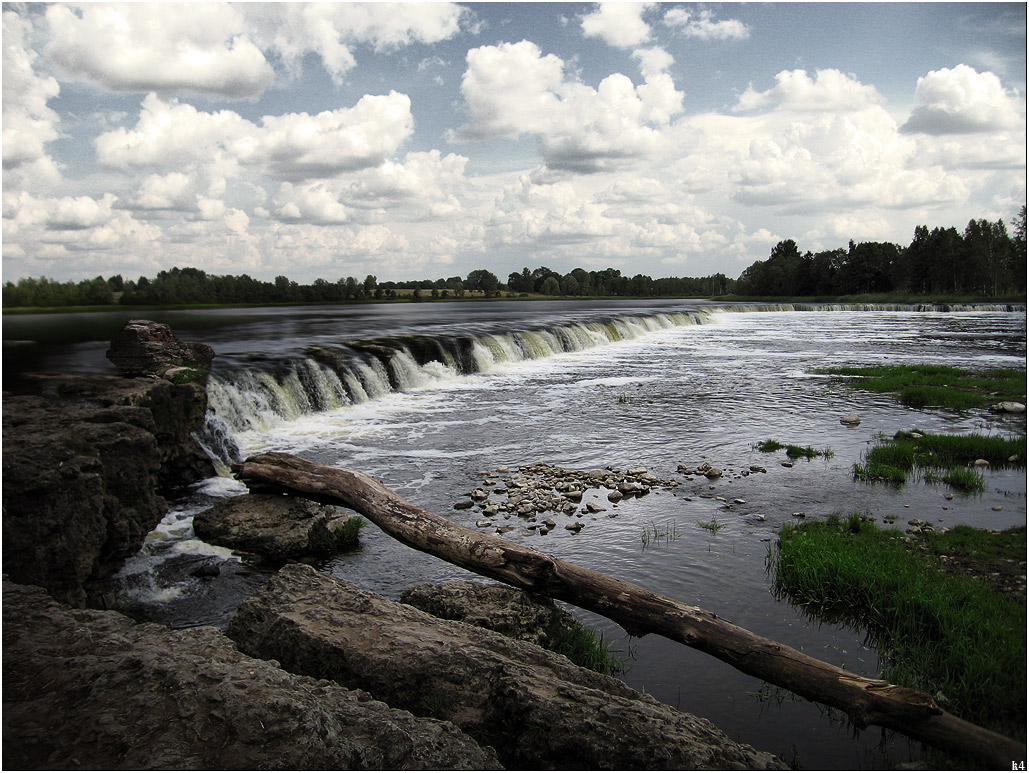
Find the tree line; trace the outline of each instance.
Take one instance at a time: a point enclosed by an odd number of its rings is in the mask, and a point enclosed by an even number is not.
[[[954,228],[918,226],[908,247],[886,242],[850,242],[848,248],[802,253],[794,239],[780,240],[766,260],[753,263],[736,281],[720,273],[701,278],[671,277],[654,279],[646,275],[625,276],[616,268],[593,271],[577,268],[564,275],[545,266],[510,273],[505,284],[491,271],[476,268],[465,277],[380,282],[371,274],[360,280],[349,275],[334,282],[319,278],[310,284],[299,284],[282,275],[269,282],[242,275],[213,275],[193,267],[165,269],[151,279],[124,280],[121,275],[65,283],[43,277],[22,279],[2,285],[4,307],[51,307],[121,305],[340,303],[354,301],[405,299],[416,300],[537,295],[573,297],[715,297],[728,295],[762,297],[802,297],[883,294],[992,296],[1024,295],[1026,286],[1026,206],[1012,222],[1013,232],[1010,236],[1003,221],[972,220],[961,234]]]
[[[317,278],[312,284],[300,284],[280,275],[271,282],[258,280],[246,275],[213,275],[192,267],[175,268],[158,272],[155,278],[140,277],[133,282],[118,275],[105,279],[101,276],[78,282],[60,282],[43,277],[6,282],[3,287],[4,307],[53,307],[113,305],[140,306],[191,304],[260,304],[329,303],[406,298],[413,301],[475,297],[513,297],[532,294],[551,296],[706,297],[730,293],[735,282],[721,274],[702,278],[653,278],[642,275],[627,277],[615,268],[589,272],[578,268],[564,275],[545,267],[510,274],[508,283],[502,283],[494,273],[484,269],[473,270],[466,277],[380,282],[371,274],[361,280],[348,276],[333,282]]]
[[[1024,205],[1012,223],[1014,235],[1010,235],[1003,221],[971,220],[961,234],[955,227],[930,229],[924,225],[916,226],[911,243],[907,247],[885,242],[850,242],[848,248],[802,253],[794,239],[783,240],[774,247],[768,259],[754,263],[741,274],[736,284],[736,295],[788,297],[890,294],[969,296],[990,297],[1026,294],[1026,209]]]

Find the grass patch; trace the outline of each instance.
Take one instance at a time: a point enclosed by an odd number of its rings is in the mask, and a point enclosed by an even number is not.
[[[716,533],[725,526],[718,522],[714,516],[711,521],[707,522],[702,521],[698,522],[698,526],[714,533]]]
[[[825,523],[788,524],[781,529],[778,549],[769,556],[776,592],[818,615],[863,626],[881,654],[884,679],[943,698],[945,708],[962,718],[1024,740],[1026,724],[1026,597],[1002,592],[976,576],[946,567],[940,556],[958,554],[981,561],[986,568],[999,560],[1024,572],[1026,528],[996,534],[966,527],[913,542],[895,530],[882,530],[854,515],[845,520],[835,516]]]
[[[866,453],[863,462],[854,464],[854,478],[868,482],[884,482],[902,486],[916,471],[921,470],[927,483],[945,483],[959,490],[973,492],[985,490],[985,479],[980,469],[969,466],[978,459],[986,460],[992,468],[1025,468],[1026,440],[976,434],[960,435],[945,435],[924,433],[916,431],[900,431],[891,439],[880,437]]]
[[[870,391],[895,394],[901,403],[914,408],[937,407],[959,412],[988,406],[1001,401],[1025,402],[1026,396],[1026,371],[1015,369],[996,369],[977,371],[937,365],[895,365],[891,366],[850,367],[818,369],[816,373],[843,377],[850,386]]]
[[[785,444],[773,439],[769,439],[759,443],[754,446],[758,451],[765,453],[772,453],[777,451],[784,450],[791,459],[802,458],[812,459],[820,456],[828,459],[834,456],[833,450],[827,448],[819,450],[809,446],[801,446],[793,444]]]
[[[625,671],[624,661],[614,655],[608,643],[605,642],[602,633],[598,639],[593,630],[575,621],[575,623],[562,629],[550,645],[551,650],[566,657],[575,664],[602,674],[616,675]]]
[[[335,528],[333,534],[337,547],[342,549],[355,547],[358,543],[360,530],[366,526],[367,522],[361,516],[353,516],[348,518]]]

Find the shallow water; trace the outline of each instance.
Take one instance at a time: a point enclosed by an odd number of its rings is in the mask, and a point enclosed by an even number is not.
[[[463,493],[482,485],[481,471],[544,462],[578,470],[640,466],[680,485],[612,506],[601,492],[590,492],[607,511],[577,518],[587,525],[578,535],[559,526],[547,536],[510,532],[504,536],[707,609],[740,626],[861,674],[878,677],[876,652],[866,647],[861,632],[817,623],[771,593],[765,562],[779,526],[798,517],[823,518],[835,512],[898,516],[898,527],[914,516],[943,527],[961,523],[999,529],[1026,522],[1025,472],[988,472],[986,494],[945,499],[948,489],[911,483],[900,489],[854,482],[851,469],[877,435],[915,428],[933,432],[1025,433],[1025,419],[986,414],[961,416],[903,408],[891,397],[856,391],[810,371],[826,366],[926,362],[971,367],[1025,367],[1025,312],[740,311],[688,303],[628,302],[603,304],[514,303],[223,312],[214,327],[199,326],[182,337],[209,342],[219,352],[210,392],[215,412],[211,444],[219,453],[276,450],[368,472],[417,505],[472,527],[482,514],[452,509]],[[733,737],[808,768],[875,768],[919,758],[919,749],[870,729],[859,734],[832,713],[770,687],[707,656],[653,636],[630,640],[614,623],[574,610],[628,658],[626,682],[684,710],[709,718]],[[241,491],[231,480],[215,480],[176,507],[143,552],[123,572],[128,607],[136,614],[175,625],[226,624],[240,600],[268,575],[191,538],[191,515],[217,497]],[[360,549],[321,563],[323,569],[392,598],[414,583],[468,577],[468,573],[401,545],[371,526],[363,530]],[[759,453],[754,444],[768,438],[832,451],[833,455],[784,467],[785,455]],[[627,318],[618,336],[556,345],[561,329],[593,330]],[[348,365],[331,371],[309,359],[312,344],[341,353]],[[728,472],[717,482],[677,473],[678,464],[694,467],[705,461]],[[222,574],[212,582],[191,578],[188,570],[207,561],[222,564]],[[395,348],[371,357],[355,343],[367,338]],[[64,354],[69,369],[97,344]],[[425,340],[441,343],[439,360],[427,359]],[[839,424],[847,412],[862,416],[856,429]],[[762,465],[768,472],[740,476],[751,465]],[[715,533],[698,525],[714,521],[722,527]]]

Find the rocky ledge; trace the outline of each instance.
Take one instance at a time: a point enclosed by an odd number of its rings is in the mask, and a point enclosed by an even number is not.
[[[242,655],[224,635],[210,626],[176,631],[155,624],[138,624],[113,611],[73,610],[52,600],[40,589],[5,582],[3,586],[3,765],[5,769],[297,769],[476,770],[500,768],[494,753],[476,743],[453,724],[393,709],[362,691],[347,689],[333,682],[289,674],[272,662]]]
[[[28,380],[36,386],[32,394],[3,395],[3,567],[12,580],[45,587],[54,597],[75,606],[108,607],[114,602],[110,579],[127,557],[134,555],[167,510],[161,494],[213,474],[213,466],[193,435],[204,427],[207,404],[204,379],[210,363],[210,348],[179,342],[164,325],[137,320],[129,323],[134,341],[152,331],[145,368],[137,357],[129,376],[39,376]],[[116,338],[109,353],[116,362],[123,347]]]
[[[786,769],[779,759],[732,740],[706,720],[680,712],[628,687],[621,681],[576,666],[562,656],[483,628],[437,618],[408,605],[394,602],[298,563],[286,567],[242,605],[226,632],[244,652],[258,658],[273,659],[292,672],[332,680],[348,688],[364,690],[393,707],[452,722],[483,746],[495,749],[502,763],[511,769]]]

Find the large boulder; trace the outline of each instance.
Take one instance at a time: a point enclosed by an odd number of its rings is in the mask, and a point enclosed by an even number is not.
[[[353,547],[357,544],[357,521],[340,508],[313,502],[302,498],[254,494],[249,494],[220,501],[210,509],[194,516],[193,527],[197,536],[205,541],[258,555],[271,562],[283,562],[289,559],[328,554]]]
[[[119,613],[70,609],[53,601],[41,590],[5,582],[3,588],[3,763],[4,769],[242,769],[246,770],[355,769],[497,769],[497,758],[451,724],[392,709],[363,692],[344,689],[336,684],[286,673],[275,664],[242,655],[225,636],[211,626],[175,631],[154,624],[137,624]]]
[[[152,429],[160,454],[159,487],[167,492],[215,474],[214,464],[196,438],[205,427],[208,402],[205,380],[175,383],[156,377],[127,377],[90,375],[60,379],[52,389],[62,401],[100,408],[116,406],[133,406],[146,409],[152,416]]]
[[[576,666],[562,656],[485,629],[437,618],[405,604],[394,602],[301,564],[288,565],[240,607],[227,632],[243,651],[255,657],[278,660],[289,671],[330,679],[353,689],[363,689],[394,707],[454,722],[482,745],[493,746],[507,768],[533,769],[786,769],[778,759],[732,740],[706,720],[684,714],[628,687],[623,682]]]
[[[400,597],[401,602],[415,607],[436,617],[463,622],[490,630],[552,650],[566,631],[575,626],[578,622],[569,612],[560,608],[549,598],[532,595],[506,585],[481,583],[472,581],[453,581],[439,584],[422,584],[405,590]]]
[[[209,370],[214,353],[211,347],[204,344],[180,341],[172,332],[168,325],[148,320],[130,320],[112,340],[105,356],[127,376],[156,376],[179,382],[204,379]]]
[[[157,492],[160,459],[151,412],[141,407],[122,406],[103,408],[78,407],[35,396],[5,396],[3,408],[3,570],[16,581],[45,587],[54,597],[76,606],[110,607],[114,599],[111,577],[128,557],[136,553],[147,535],[164,515],[167,506]]]

